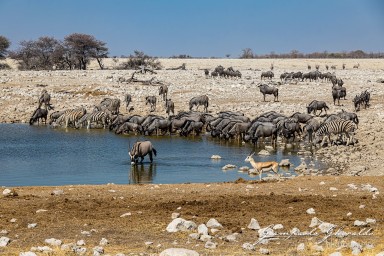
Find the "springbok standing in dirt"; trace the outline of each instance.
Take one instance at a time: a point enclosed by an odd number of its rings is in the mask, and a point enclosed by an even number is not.
[[[255,170],[259,173],[259,179],[261,182],[262,178],[261,178],[263,170],[266,171],[273,171],[277,176],[278,172],[278,163],[274,161],[264,162],[256,162],[253,158],[252,156],[256,153],[254,152],[247,156],[247,157],[245,160],[245,162],[250,162],[250,163]]]

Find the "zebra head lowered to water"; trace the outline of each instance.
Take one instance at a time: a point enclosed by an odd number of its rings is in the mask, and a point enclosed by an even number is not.
[[[331,140],[330,136],[332,135],[332,134],[340,136],[343,144],[344,142],[342,136],[344,134],[347,138],[346,145],[349,145],[354,142],[353,136],[357,128],[356,124],[353,121],[340,119],[337,119],[332,121],[324,123],[318,128],[315,134],[315,143],[320,143],[321,141],[324,146],[325,140],[326,137],[331,143],[331,144],[336,142]]]

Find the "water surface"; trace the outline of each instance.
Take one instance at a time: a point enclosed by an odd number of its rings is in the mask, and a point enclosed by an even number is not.
[[[200,136],[185,138],[177,136],[144,137],[136,136],[121,136],[102,129],[94,129],[90,130],[82,129],[54,129],[43,126],[31,126],[23,124],[0,124],[0,186],[62,185],[73,184],[104,184],[108,183],[123,184],[146,183],[192,183],[233,181],[241,177],[247,179],[258,179],[247,174],[233,170],[223,171],[222,167],[227,164],[233,164],[239,166],[251,166],[243,160],[253,149],[252,145],[233,142],[226,142],[215,140],[207,136]],[[143,165],[131,166],[128,154],[128,146],[139,140],[150,139],[158,153],[152,165],[149,160],[146,156]],[[277,150],[273,155],[265,157],[254,156],[256,161],[278,161],[287,157],[297,166],[301,161],[298,156],[287,151]],[[215,154],[221,156],[222,160],[211,160],[210,157]],[[288,172],[294,173],[291,168]]]

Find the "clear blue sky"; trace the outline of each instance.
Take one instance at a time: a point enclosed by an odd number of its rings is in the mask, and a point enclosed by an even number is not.
[[[367,52],[384,52],[384,0],[324,0],[320,1],[304,0],[130,0],[0,0],[0,34],[12,41],[11,49],[17,48],[21,40],[35,40],[41,36],[51,36],[61,40],[70,33],[83,33],[92,35],[106,43],[111,56],[129,55],[135,50],[140,50],[150,55],[168,57],[173,55],[186,54],[195,57],[223,57],[227,54],[237,58],[241,53],[242,49],[251,48],[255,54],[266,54],[273,51],[277,53],[287,53],[294,49],[307,53],[317,51],[341,52],[361,49]]]

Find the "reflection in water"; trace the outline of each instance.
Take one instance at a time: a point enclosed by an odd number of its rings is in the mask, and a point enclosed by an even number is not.
[[[144,184],[153,183],[153,179],[156,175],[156,163],[152,163],[148,165],[141,164],[137,165],[130,165],[129,178],[128,184]]]

